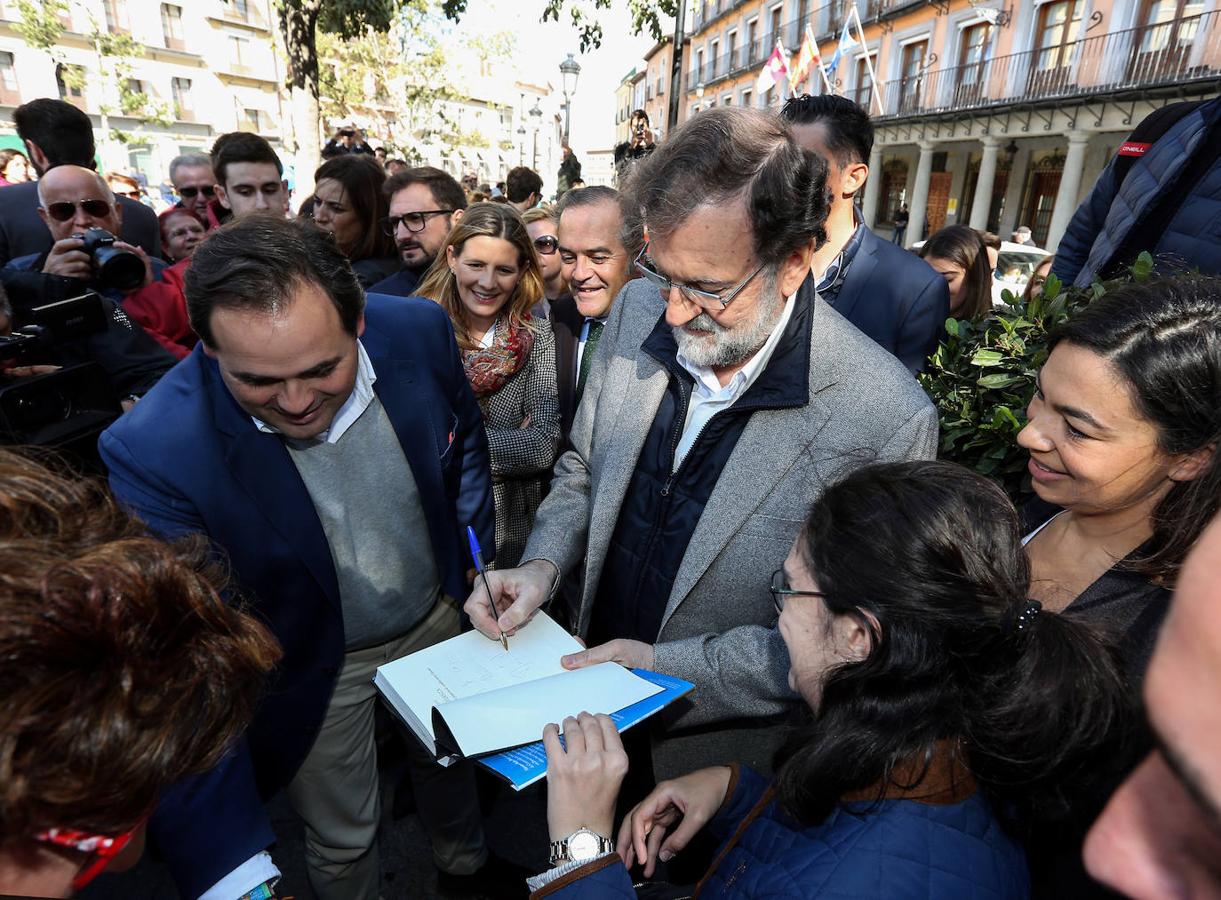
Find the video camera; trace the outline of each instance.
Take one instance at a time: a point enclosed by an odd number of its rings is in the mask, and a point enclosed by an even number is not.
[[[60,447],[88,458],[97,435],[122,412],[105,372],[96,362],[64,367],[50,373],[16,378],[0,377],[0,443]],[[31,308],[21,315],[27,323],[11,334],[0,336],[0,375],[15,365],[27,365],[46,358],[61,344],[90,336],[109,327],[107,313],[101,297],[92,291],[80,296]]]

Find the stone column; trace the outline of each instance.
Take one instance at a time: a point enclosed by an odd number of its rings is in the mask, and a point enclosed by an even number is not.
[[[882,176],[882,148],[875,143],[872,149],[868,163],[869,169],[869,176],[864,188],[863,207],[862,213],[864,222],[867,227],[872,229],[877,219],[878,205]]]
[[[997,137],[988,135],[981,138],[983,150],[973,201],[968,220],[969,226],[978,230],[985,230],[992,199],[1000,142]]]
[[[1072,131],[1067,134],[1068,142],[1068,149],[1050,223],[1045,249],[1054,252],[1071,219],[1077,208],[1086,152],[1090,133],[1081,131]]]
[[[931,177],[932,158],[935,145],[930,141],[918,141],[920,152],[909,210],[910,218],[904,241],[906,247],[924,238],[924,223],[927,211],[928,195]]]

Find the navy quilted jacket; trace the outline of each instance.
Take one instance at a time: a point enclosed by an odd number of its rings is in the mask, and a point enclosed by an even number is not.
[[[1052,270],[1063,283],[1087,286],[1102,271],[1133,228],[1138,226],[1153,201],[1169,189],[1206,138],[1209,128],[1221,118],[1221,97],[1201,105],[1178,121],[1134,164],[1117,189],[1114,160],[1104,169],[1091,193],[1075,213],[1059,243]],[[1221,157],[1216,160],[1192,188],[1162,234],[1149,236],[1148,250],[1157,255],[1215,275],[1221,271]]]
[[[800,830],[772,801],[749,825],[703,883],[699,896],[702,900],[750,898],[818,898],[822,900],[1025,900],[1031,892],[1024,852],[1004,831],[984,800],[977,793],[959,804],[932,805],[910,800],[888,800],[862,816],[840,808],[820,825]],[[615,858],[586,865],[591,874],[551,891],[551,885],[533,895],[551,900],[586,900],[636,897],[627,869]],[[735,792],[708,827],[727,841],[763,796],[768,784],[757,774],[742,767]]]

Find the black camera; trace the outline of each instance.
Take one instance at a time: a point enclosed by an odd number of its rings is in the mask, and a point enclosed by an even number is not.
[[[96,283],[100,288],[127,291],[140,287],[144,282],[146,274],[145,264],[139,255],[131,251],[115,247],[116,237],[103,228],[96,227],[72,236],[83,242],[82,250],[90,255]]]

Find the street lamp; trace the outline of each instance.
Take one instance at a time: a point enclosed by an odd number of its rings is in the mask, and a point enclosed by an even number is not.
[[[564,142],[566,146],[569,142],[570,122],[570,99],[575,93],[581,68],[570,52],[560,65],[562,93],[564,97],[565,108]]]
[[[533,135],[533,144],[532,167],[537,173],[538,167],[538,136],[543,113],[536,98],[535,103],[528,113],[532,121]]]

